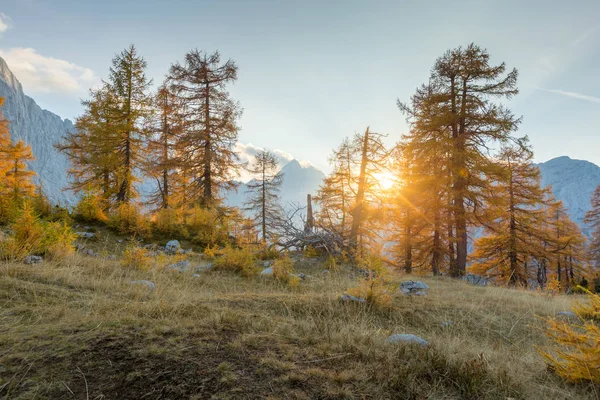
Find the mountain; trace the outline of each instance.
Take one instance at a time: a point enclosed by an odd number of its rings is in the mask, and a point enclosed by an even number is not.
[[[600,167],[595,164],[588,161],[572,159],[566,156],[562,156],[537,165],[541,172],[541,182],[543,187],[550,185],[556,198],[562,201],[567,209],[572,220],[579,224],[583,231],[587,233],[585,225],[583,222],[585,212],[590,209],[590,202],[591,196],[596,187],[600,184]]]
[[[297,204],[303,207],[306,205],[306,200],[307,194],[315,195],[325,176],[323,172],[312,166],[303,166],[296,160],[292,160],[283,167],[281,171],[284,175],[284,177],[280,193],[281,203],[286,208],[290,208]],[[228,206],[236,206],[241,207],[245,201],[248,195],[246,193],[248,189],[247,185],[242,183],[238,187],[237,191],[231,191],[223,195],[226,197],[225,202]]]
[[[72,122],[67,119],[63,120],[59,116],[39,107],[32,98],[24,94],[21,84],[10,70],[6,62],[0,57],[0,94],[5,100],[2,110],[5,118],[10,121],[9,129],[14,142],[21,139],[31,146],[36,159],[30,163],[30,168],[37,173],[37,183],[41,184],[45,193],[52,202],[70,206],[75,200],[73,193],[61,190],[68,185],[68,179],[67,172],[69,165],[67,158],[52,146],[64,136],[66,132],[74,129]]]

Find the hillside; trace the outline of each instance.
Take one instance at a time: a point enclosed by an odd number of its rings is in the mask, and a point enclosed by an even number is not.
[[[394,289],[391,309],[375,309],[359,304],[343,304],[338,296],[356,283],[357,277],[347,267],[325,275],[320,260],[296,258],[295,270],[309,276],[296,289],[280,284],[267,277],[244,278],[230,273],[206,271],[197,276],[187,273],[167,272],[162,267],[145,272],[122,268],[115,260],[78,256],[64,262],[33,265],[0,262],[0,397],[15,399],[176,399],[496,399],[594,399],[589,387],[565,384],[548,371],[533,346],[547,344],[539,317],[569,309],[576,298],[563,296],[549,297],[532,292],[489,287],[478,287],[445,279],[422,278],[431,286],[428,296],[409,298]],[[386,343],[386,338],[393,333],[414,333],[429,341],[428,347]],[[156,283],[155,291],[129,282],[145,278]],[[110,241],[102,238],[94,245],[100,248]],[[197,255],[190,258],[193,264],[205,262]],[[104,256],[118,249],[104,248]],[[397,275],[392,278],[396,283],[405,278]]]

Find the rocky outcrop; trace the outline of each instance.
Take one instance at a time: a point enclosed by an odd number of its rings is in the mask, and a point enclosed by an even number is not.
[[[68,186],[67,170],[69,169],[69,163],[66,157],[54,148],[54,144],[60,141],[67,131],[71,131],[75,128],[70,120],[62,120],[59,116],[39,107],[33,99],[24,94],[21,84],[10,70],[6,62],[0,57],[0,94],[5,100],[2,110],[5,118],[10,121],[9,128],[13,141],[23,140],[31,146],[36,159],[30,163],[30,168],[37,173],[37,182],[41,184],[46,194],[53,204],[71,205],[76,201],[73,193],[61,190]]]

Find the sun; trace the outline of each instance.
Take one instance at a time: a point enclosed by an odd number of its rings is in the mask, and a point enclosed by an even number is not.
[[[381,189],[386,191],[390,189],[394,186],[395,182],[395,178],[393,174],[389,172],[383,172],[375,174],[374,175],[375,179],[377,180]]]

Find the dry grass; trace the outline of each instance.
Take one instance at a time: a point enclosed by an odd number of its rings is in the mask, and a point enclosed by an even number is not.
[[[172,399],[176,398],[217,399],[486,399],[598,399],[597,388],[566,384],[551,373],[533,347],[547,344],[539,317],[570,309],[575,298],[563,296],[549,297],[526,291],[476,287],[446,279],[422,278],[431,288],[429,296],[408,298],[393,292],[390,308],[379,309],[364,305],[340,303],[339,295],[358,282],[346,268],[322,277],[317,260],[293,268],[312,276],[295,288],[265,277],[242,277],[228,272],[205,272],[199,277],[154,269],[146,272],[119,267],[119,262],[76,256],[62,263],[28,266],[20,264],[0,264],[0,398],[79,399]],[[427,348],[385,344],[386,337],[392,333],[416,333],[430,342]],[[129,282],[144,278],[156,283],[155,291]]]

